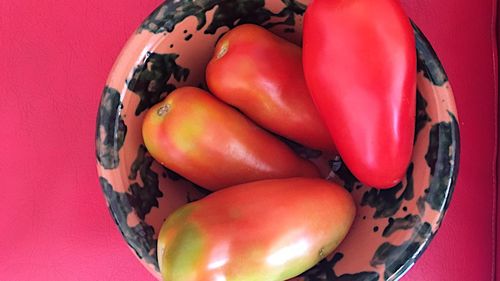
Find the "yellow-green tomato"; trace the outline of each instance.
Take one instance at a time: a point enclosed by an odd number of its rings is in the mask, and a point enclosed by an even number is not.
[[[238,185],[214,193],[198,201],[186,205],[172,214],[163,225],[158,240],[158,257],[163,281],[274,281],[285,280],[295,276],[310,268],[334,250],[347,234],[355,215],[355,205],[351,196],[345,189],[338,185],[325,180],[308,178],[292,178],[260,181]]]
[[[235,109],[219,100],[205,91],[192,87],[184,87],[174,91],[163,101],[152,107],[147,113],[144,120],[142,129],[144,142],[149,152],[157,161],[195,183],[210,190],[215,190],[234,185],[263,179],[298,177],[319,177],[318,169],[311,162],[296,155],[291,148],[269,133],[259,127]]]

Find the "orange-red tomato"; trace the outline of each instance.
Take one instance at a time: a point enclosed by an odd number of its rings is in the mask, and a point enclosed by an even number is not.
[[[175,90],[163,101],[151,108],[146,114],[143,125],[143,136],[145,144],[149,152],[157,161],[195,183],[210,190],[215,190],[234,185],[258,180],[299,176],[310,177],[319,177],[318,169],[310,162],[297,156],[287,145],[259,127],[239,112],[202,90],[194,87],[186,87]]]
[[[216,46],[215,53],[206,70],[206,78],[208,86],[214,95],[237,108],[254,121],[266,129],[309,147],[329,151],[335,151],[333,143],[329,135],[327,127],[321,119],[307,88],[302,67],[302,52],[300,47],[281,38],[260,26],[247,24],[236,27],[223,36]]]
[[[317,179],[293,178],[289,179],[259,181],[228,188],[214,193],[203,199],[186,205],[175,212],[166,220],[159,234],[158,245],[158,259],[164,281],[264,280],[269,281],[284,280],[295,276],[311,267],[334,250],[347,234],[355,215],[355,205],[349,193],[341,187],[325,180]]]

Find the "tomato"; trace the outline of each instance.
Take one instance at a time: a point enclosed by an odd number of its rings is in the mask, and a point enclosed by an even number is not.
[[[257,25],[245,24],[231,30],[221,38],[216,46],[214,54],[206,69],[206,78],[208,86],[211,92],[225,102],[234,106],[261,126],[273,132],[299,143],[312,148],[329,151],[335,151],[334,146],[327,129],[315,107],[306,85],[302,65],[302,53],[301,48],[281,38],[269,31]]]
[[[239,185],[216,192],[198,201],[185,205],[168,217],[159,233],[158,244],[158,256],[160,268],[164,281],[262,280],[271,281],[284,280],[295,276],[308,269],[332,252],[345,237],[353,221],[355,214],[355,205],[349,193],[339,185],[320,179],[290,178],[292,179],[267,180]]]
[[[354,175],[363,183],[378,188],[386,188],[394,186],[401,180],[410,162],[413,147],[416,109],[416,54],[414,34],[409,20],[396,0],[352,0],[348,1],[322,0],[314,0],[305,13],[303,32],[303,61],[306,80],[313,99],[328,127],[333,140],[341,157]]]
[[[318,177],[319,173],[316,167],[310,162],[297,156],[287,145],[259,127],[234,109],[218,100],[203,90],[192,87],[186,87],[175,90],[163,101],[151,108],[146,114],[143,125],[143,136],[145,144],[149,152],[157,161],[195,183],[210,190],[216,190],[229,186],[252,181],[274,178],[284,178],[297,176],[312,177]]]

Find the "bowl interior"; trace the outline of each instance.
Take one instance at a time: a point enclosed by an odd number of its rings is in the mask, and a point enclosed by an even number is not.
[[[261,25],[296,44],[301,45],[302,17],[309,1],[279,0],[245,0],[235,1],[213,0],[193,1],[181,0],[165,2],[150,15],[133,35],[123,50],[111,72],[102,96],[97,119],[96,150],[99,179],[112,215],[126,242],[148,269],[159,278],[156,250],[157,235],[162,223],[168,215],[183,204],[203,197],[207,192],[170,170],[160,165],[149,155],[142,142],[141,125],[145,111],[178,87],[190,85],[205,88],[204,69],[212,54],[216,42],[221,35],[237,24],[252,23]],[[339,182],[352,193],[358,205],[358,212],[352,230],[336,251],[312,269],[301,275],[297,280],[395,280],[402,276],[422,253],[438,229],[450,201],[458,169],[459,153],[459,134],[456,110],[451,89],[446,75],[436,55],[422,33],[414,26],[417,43],[418,75],[416,133],[412,162],[402,183],[391,189],[380,191],[360,184],[338,158],[290,143],[297,153],[315,162],[329,180]]]

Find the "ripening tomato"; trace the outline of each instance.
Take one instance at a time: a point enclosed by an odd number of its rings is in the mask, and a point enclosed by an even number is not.
[[[202,90],[194,87],[186,87],[175,90],[163,101],[151,108],[146,114],[143,125],[143,136],[145,144],[149,152],[157,161],[195,183],[210,190],[216,190],[229,186],[252,181],[275,178],[284,178],[297,176],[312,177],[318,177],[319,173],[316,167],[310,161],[300,158],[287,145],[259,127],[239,112]]]
[[[198,201],[185,205],[169,216],[163,225],[158,237],[158,257],[160,268],[164,281],[217,281],[261,280],[272,281],[285,280],[301,273],[314,265],[333,251],[346,236],[355,216],[355,204],[350,194],[339,185],[320,179],[290,178],[292,179],[267,180],[239,185],[216,192]]]
[[[403,177],[411,159],[414,139],[416,106],[416,51],[414,34],[409,20],[397,0],[315,0],[309,6],[305,14],[303,33],[303,56],[305,76],[311,94],[330,131],[333,140],[340,155],[353,174],[363,183],[378,188],[387,188],[396,185]]]
[[[259,125],[277,134],[309,147],[330,152],[335,151],[333,143],[326,127],[315,107],[306,85],[302,65],[302,52],[300,47],[288,41],[257,25],[245,24],[232,29],[219,40],[213,57],[206,68],[206,78],[208,86],[211,92],[222,100],[236,107]]]

